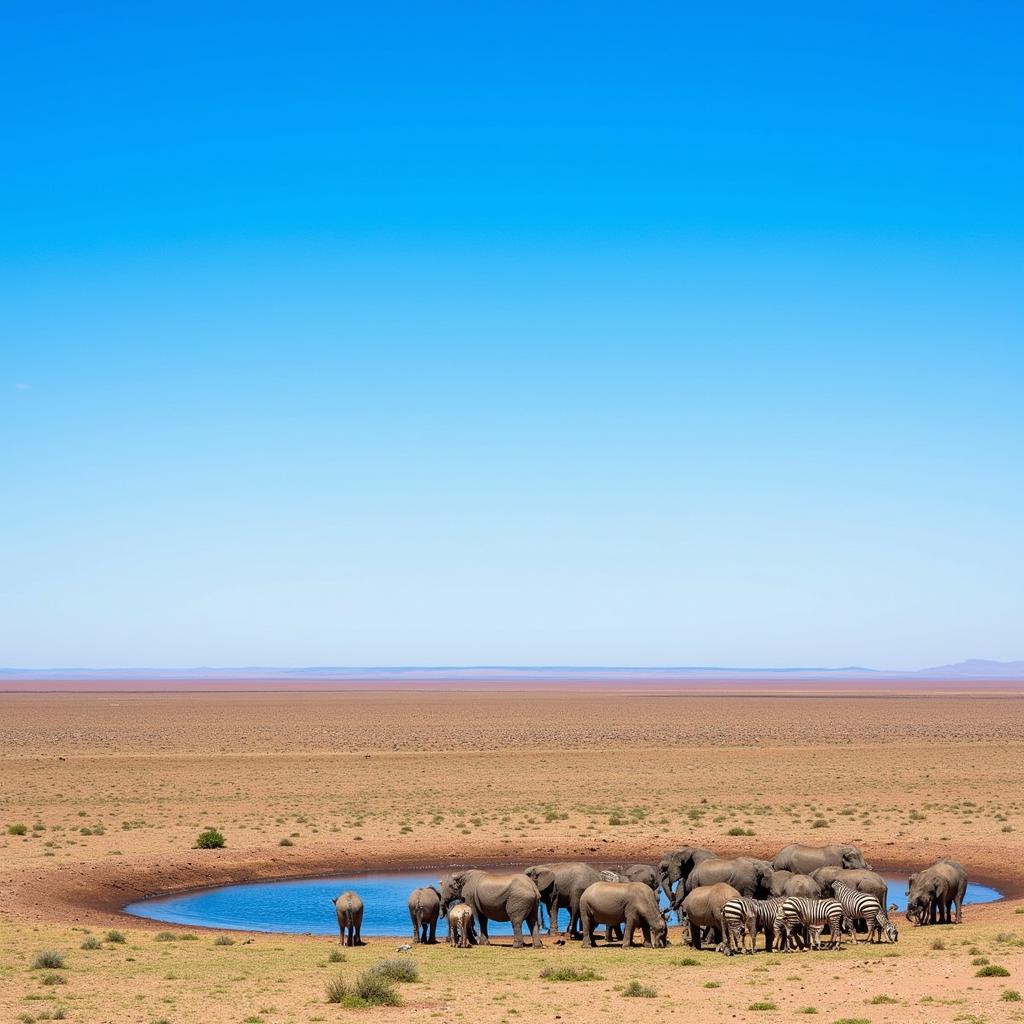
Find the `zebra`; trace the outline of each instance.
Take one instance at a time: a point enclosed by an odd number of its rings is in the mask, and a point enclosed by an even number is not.
[[[756,950],[756,938],[759,931],[765,931],[765,951],[771,951],[775,943],[775,921],[784,898],[779,897],[763,900],[757,900],[746,897],[727,901],[723,909],[723,917],[730,939],[739,932],[740,938],[740,947],[743,948],[742,937],[745,933],[750,935],[750,953]]]
[[[836,900],[841,904],[856,943],[855,925],[857,920],[864,920],[868,930],[868,942],[882,941],[883,932],[888,941],[894,943],[898,941],[898,931],[889,918],[880,901],[874,895],[862,892],[838,880],[833,883],[833,889]]]
[[[745,939],[749,938],[750,944],[749,952],[753,954],[756,934],[756,910],[753,899],[740,897],[726,902],[722,910],[724,938],[724,950],[728,956],[736,952],[747,952]]]
[[[821,949],[820,934],[825,925],[829,925],[831,936],[829,948],[840,949],[842,944],[842,926],[844,919],[844,909],[836,899],[814,899],[802,897],[784,897],[775,917],[775,926],[780,935],[780,949],[785,950],[796,940],[801,948],[806,948],[801,932],[801,927],[806,927],[811,948]]]

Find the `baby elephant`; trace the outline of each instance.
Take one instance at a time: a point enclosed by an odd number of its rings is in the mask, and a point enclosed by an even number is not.
[[[580,910],[583,934],[583,947],[594,946],[596,926],[602,923],[610,928],[624,923],[623,949],[631,946],[635,930],[639,927],[643,934],[645,947],[662,947],[667,945],[667,922],[654,893],[646,884],[639,882],[602,882],[591,884],[583,893],[580,902]]]
[[[340,939],[340,944],[347,946],[357,946],[362,945],[360,932],[364,909],[363,901],[355,892],[347,891],[332,899],[335,906],[339,929]]]
[[[459,903],[450,908],[448,912],[448,944],[460,948],[467,948],[471,945],[476,943],[472,910],[466,903]]]
[[[436,931],[440,908],[440,895],[437,889],[433,887],[423,887],[413,890],[409,897],[408,908],[413,930],[413,941],[431,944],[436,943]]]

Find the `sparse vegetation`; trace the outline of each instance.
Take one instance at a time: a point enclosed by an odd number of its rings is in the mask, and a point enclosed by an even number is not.
[[[622,990],[622,996],[630,998],[654,998],[658,995],[655,988],[643,984],[639,981],[633,978]]]
[[[124,934],[118,930],[113,929],[106,932],[105,937],[106,941],[113,944],[122,944],[126,942],[126,938]]]
[[[12,824],[7,827],[8,834],[15,836],[25,836],[29,830],[26,825],[19,823],[17,824]]]
[[[1022,998],[1021,994],[1018,990],[1008,989],[1003,991],[1000,997],[1002,1001],[1011,1002],[1020,1002]]]
[[[778,1007],[774,1002],[768,1001],[759,1001],[750,1004],[747,1010],[754,1011],[775,1011]]]
[[[102,949],[102,944],[96,936],[91,935],[86,937],[80,945],[81,950],[93,951]]]
[[[168,942],[177,941],[178,936],[174,933],[169,931],[160,931],[154,935],[154,941],[159,942]]]
[[[999,965],[989,964],[980,968],[975,975],[977,977],[1006,977],[1010,976],[1010,971]]]
[[[563,982],[575,982],[603,980],[602,976],[589,968],[580,968],[569,966],[556,968],[549,966],[540,971],[539,977],[548,981]]]
[[[210,827],[200,833],[196,841],[196,847],[200,849],[217,849],[225,847],[225,837],[218,829]]]
[[[214,946],[231,946],[235,944],[235,940],[227,935],[217,935],[213,941]]]
[[[31,969],[66,969],[66,964],[63,953],[57,950],[50,949],[38,952],[33,959],[31,965]]]
[[[345,953],[342,950],[334,948],[328,953],[327,960],[331,963],[338,963],[345,962],[347,958]]]
[[[396,958],[383,959],[375,963],[368,968],[367,973],[385,978],[390,981],[404,983],[416,982],[420,980],[419,971],[416,962],[409,957]]]

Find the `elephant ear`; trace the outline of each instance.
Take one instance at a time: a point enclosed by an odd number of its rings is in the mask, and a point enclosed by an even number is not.
[[[540,893],[544,893],[552,888],[555,883],[555,873],[549,869],[540,867],[532,869],[532,880]]]

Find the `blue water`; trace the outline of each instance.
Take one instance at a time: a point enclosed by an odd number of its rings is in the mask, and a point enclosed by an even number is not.
[[[248,931],[338,935],[332,897],[350,888],[361,896],[365,905],[362,933],[366,936],[412,936],[407,907],[408,894],[417,886],[438,885],[439,870],[427,871],[361,874],[298,880],[246,883],[148,899],[126,906],[127,913],[172,924]],[[889,885],[889,898],[901,911],[906,908],[906,874],[883,873]],[[971,883],[967,889],[966,903],[984,903],[998,900],[1002,894],[991,888]],[[491,922],[488,929],[491,935],[511,935],[511,924]],[[568,926],[567,911],[559,912],[561,928]],[[446,934],[444,921],[438,926],[438,937]]]

